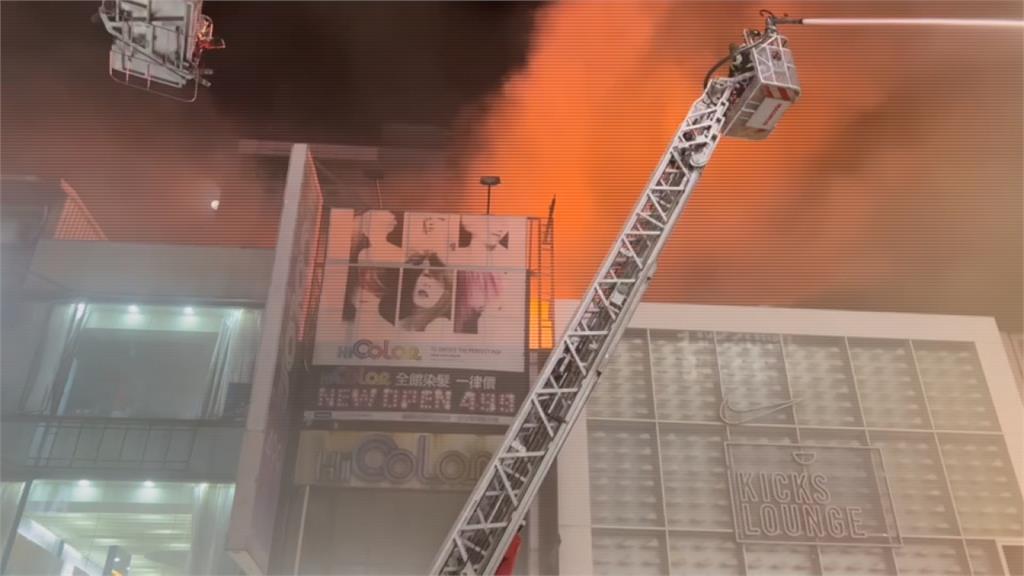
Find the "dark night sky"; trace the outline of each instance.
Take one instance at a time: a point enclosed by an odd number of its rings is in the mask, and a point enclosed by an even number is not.
[[[759,2],[581,2],[577,3],[209,2],[204,6],[229,48],[207,56],[214,85],[188,106],[118,86],[106,77],[108,38],[100,25],[89,23],[98,3],[1,2],[2,50],[2,172],[66,177],[115,239],[264,245],[271,239],[280,190],[268,190],[257,163],[234,152],[239,137],[319,142],[376,144],[384,124],[429,124],[452,130],[455,166],[445,174],[416,174],[422,185],[451,186],[451,195],[436,194],[434,209],[476,209],[475,175],[494,172],[503,176],[496,212],[542,215],[552,194],[559,194],[558,297],[577,297],[607,249],[709,66],[744,26],[757,26]],[[1005,329],[1021,330],[1024,95],[1022,32],[806,28],[787,30],[800,68],[805,96],[764,143],[729,142],[721,147],[663,259],[648,300],[994,315]],[[804,16],[938,16],[1022,18],[1021,2],[779,2],[771,8]],[[224,209],[214,216],[206,205],[212,196],[225,198]]]
[[[215,70],[215,90],[204,91],[200,106],[212,108],[222,120],[247,137],[280,137],[292,140],[329,141],[373,140],[381,123],[446,124],[469,102],[498,89],[503,78],[525,62],[533,12],[541,5],[532,3],[334,2],[206,2],[203,11],[214,19],[217,34],[227,39],[228,50],[208,53],[204,63]],[[37,106],[49,96],[25,85],[46,76],[66,90],[90,89],[89,96],[108,102],[102,111],[123,107],[157,115],[165,103],[124,91],[106,82],[106,53],[110,43],[101,25],[89,23],[98,2],[2,2],[4,97],[31,96]],[[5,106],[5,115],[32,112]]]

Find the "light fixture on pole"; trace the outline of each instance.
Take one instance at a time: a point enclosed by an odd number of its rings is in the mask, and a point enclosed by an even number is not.
[[[490,216],[491,198],[491,190],[492,186],[496,186],[501,184],[501,178],[498,176],[482,176],[480,179],[480,184],[487,186],[487,203],[486,214]]]

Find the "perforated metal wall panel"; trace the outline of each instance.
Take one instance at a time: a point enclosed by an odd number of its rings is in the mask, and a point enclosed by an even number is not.
[[[588,458],[567,464],[559,482],[585,477],[589,485],[590,556],[595,574],[751,575],[756,574],[888,575],[1007,574],[1001,546],[1024,542],[1022,487],[1004,434],[1006,410],[998,408],[976,344],[973,340],[875,337],[860,329],[852,335],[757,331],[708,330],[709,320],[697,330],[672,330],[661,321],[642,329],[635,321],[596,388],[582,429]]]

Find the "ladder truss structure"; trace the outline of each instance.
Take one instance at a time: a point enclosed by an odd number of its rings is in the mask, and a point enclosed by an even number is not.
[[[612,352],[654,274],[658,258],[721,137],[732,96],[741,79],[715,79],[696,102],[678,130],[619,237],[545,365],[535,385],[521,407],[502,444],[488,466],[444,542],[434,564],[431,574],[491,574],[496,570],[503,553],[522,524],[529,506],[572,428]]]

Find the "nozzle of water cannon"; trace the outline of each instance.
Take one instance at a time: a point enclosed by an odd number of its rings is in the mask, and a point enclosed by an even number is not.
[[[803,18],[796,18],[785,16],[779,18],[774,18],[774,25],[785,24],[795,24],[802,25],[804,22]]]
[[[765,22],[766,30],[775,30],[779,24],[803,24],[803,18],[793,18],[788,16],[788,14],[783,14],[782,18],[776,16],[769,10],[760,10],[759,14],[765,18]]]

